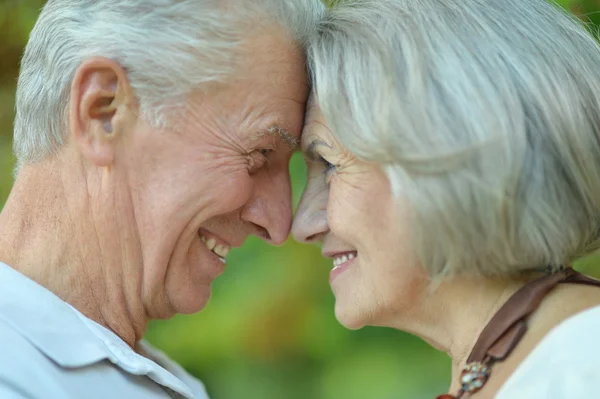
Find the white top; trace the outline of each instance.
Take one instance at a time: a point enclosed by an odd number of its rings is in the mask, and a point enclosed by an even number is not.
[[[186,372],[163,354],[152,348],[145,342],[140,343],[151,359],[139,355],[114,333],[88,318],[46,289],[8,266],[0,262],[0,399],[46,399],[50,398],[87,399],[125,398],[130,399],[208,399],[203,384]]]
[[[600,305],[575,315],[562,322],[547,334],[537,346],[519,366],[496,395],[496,399],[585,399],[600,398]]]

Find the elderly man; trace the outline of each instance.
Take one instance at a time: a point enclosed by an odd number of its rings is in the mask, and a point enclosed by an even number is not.
[[[203,385],[141,340],[149,320],[200,311],[208,301],[212,281],[224,271],[227,254],[253,233],[274,245],[285,242],[291,223],[289,160],[300,134],[308,91],[303,46],[325,10],[319,0],[49,0],[41,13],[24,54],[18,85],[14,146],[18,164],[14,189],[0,216],[0,398],[205,398]]]

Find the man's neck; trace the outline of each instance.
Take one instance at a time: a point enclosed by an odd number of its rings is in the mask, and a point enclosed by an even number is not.
[[[116,219],[117,215],[104,215],[96,213],[88,200],[89,196],[85,179],[77,180],[78,176],[61,177],[46,171],[59,169],[35,165],[22,169],[0,216],[0,260],[52,292],[86,316],[111,330],[133,348],[144,333],[146,321],[140,299],[126,296],[126,292],[140,292],[141,282],[125,278],[124,261],[130,267],[138,263],[122,257],[123,252],[135,255],[135,251],[128,251],[120,244],[124,234],[111,219]],[[125,283],[134,286],[126,290]],[[82,191],[75,194],[73,190]]]

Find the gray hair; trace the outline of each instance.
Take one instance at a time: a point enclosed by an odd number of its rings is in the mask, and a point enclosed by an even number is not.
[[[413,248],[433,279],[455,274],[511,275],[534,267],[564,264],[599,247],[600,187],[600,48],[593,35],[573,15],[544,0],[367,0],[344,2],[326,17],[308,50],[318,102],[340,142],[360,158],[380,164],[388,177],[395,196],[406,199],[414,218]]]
[[[167,109],[180,104],[187,94],[209,82],[223,81],[235,71],[234,51],[245,35],[261,26],[278,25],[289,34],[290,41],[303,48],[326,9],[320,0],[141,0],[48,0],[32,32],[23,57],[17,90],[14,149],[19,164],[38,160],[57,151],[65,139],[66,112],[72,80],[78,67],[85,59],[95,56],[108,57],[123,66],[139,100],[141,111],[152,125],[161,126],[167,123]]]

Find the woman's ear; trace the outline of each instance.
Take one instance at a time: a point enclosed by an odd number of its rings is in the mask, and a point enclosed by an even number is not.
[[[77,70],[71,86],[69,109],[70,134],[81,154],[91,163],[102,168],[113,164],[116,146],[119,140],[125,133],[126,126],[130,126],[130,119],[136,117],[131,106],[134,101],[133,91],[129,83],[125,70],[117,63],[109,59],[101,57],[94,57],[83,62]]]

